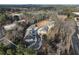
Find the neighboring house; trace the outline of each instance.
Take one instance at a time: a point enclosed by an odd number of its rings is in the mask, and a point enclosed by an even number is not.
[[[54,21],[50,21],[47,23],[44,24],[46,25],[39,27],[40,26],[35,27],[34,25],[30,26],[26,31],[26,33],[24,39],[25,41],[28,46],[28,48],[32,48],[36,50],[37,50],[41,47],[42,43],[42,39],[43,41],[42,36],[40,36],[46,34],[53,26],[54,28],[54,24],[55,22]],[[40,25],[41,25],[41,24],[40,23]],[[27,44],[27,43],[28,43],[29,44]],[[41,35],[40,35],[40,34],[41,34]]]
[[[75,21],[79,21],[79,12],[72,12],[73,15],[74,13],[74,19]]]
[[[11,44],[15,45],[12,41],[16,40],[15,39],[15,37],[20,38],[24,37],[22,36],[23,34],[23,27],[16,23],[20,23],[25,21],[23,20],[19,20],[21,21],[14,22],[14,23],[3,26],[3,28],[0,28],[0,40],[4,45],[8,45]],[[5,33],[4,34],[4,32],[5,32]]]
[[[24,39],[26,43],[26,45],[28,48],[32,48],[36,50],[38,50],[41,46],[42,45],[41,41],[42,41],[40,37],[38,36],[37,32],[38,28],[36,27],[34,26],[36,25],[33,25],[29,27],[26,31],[26,33]],[[27,43],[28,43],[28,44],[27,45]]]
[[[79,12],[72,12],[74,15],[74,20],[79,28]]]
[[[74,20],[76,23],[77,28],[76,26],[77,35],[78,39],[79,39],[79,12],[73,12],[74,16]]]
[[[16,13],[12,13],[11,15],[15,22],[16,21],[24,19],[23,18],[23,14],[19,13],[21,14]]]
[[[26,21],[24,20],[20,20],[16,22],[14,22],[14,23],[3,26],[6,31],[13,30],[19,27],[18,23],[22,23]]]
[[[72,12],[72,15],[73,13],[75,17],[79,17],[79,12]]]

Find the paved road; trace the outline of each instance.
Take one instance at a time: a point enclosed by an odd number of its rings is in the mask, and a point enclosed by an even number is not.
[[[79,55],[79,39],[77,35],[79,31],[79,28],[78,30],[79,26],[76,26],[76,29],[74,30],[76,30],[74,34],[72,36],[72,42],[74,50],[74,54]]]
[[[0,28],[0,42],[2,37],[3,39],[4,35],[4,31],[5,32],[3,28]]]
[[[24,38],[27,44],[28,41],[29,45],[28,48],[32,48],[36,50],[40,49],[40,48],[42,45],[42,37],[40,37],[40,36],[36,34],[35,36],[33,35],[32,34],[31,29],[35,27],[32,26],[34,25],[30,26],[27,30]]]

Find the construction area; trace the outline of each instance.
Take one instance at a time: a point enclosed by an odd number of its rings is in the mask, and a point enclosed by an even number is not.
[[[79,13],[77,9],[77,12],[74,12],[75,9],[70,7],[70,9],[67,8],[69,6],[65,6],[66,8],[62,7],[58,8],[58,6],[49,7],[43,6],[42,8],[42,6],[38,8],[37,7],[15,8],[0,8],[0,13],[1,11],[0,16],[0,54],[3,55],[79,55]]]

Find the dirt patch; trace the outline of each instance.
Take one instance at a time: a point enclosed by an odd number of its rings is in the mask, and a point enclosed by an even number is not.
[[[47,24],[48,22],[48,20],[46,19],[44,20],[43,20],[37,23],[37,27],[39,28]]]
[[[57,15],[58,18],[62,21],[63,21],[68,17],[65,15]]]

